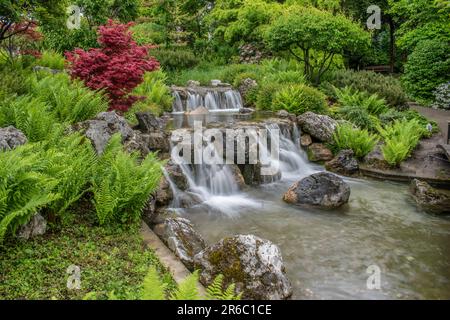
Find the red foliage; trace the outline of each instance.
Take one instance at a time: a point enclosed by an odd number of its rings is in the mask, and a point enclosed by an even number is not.
[[[67,52],[66,56],[71,65],[71,74],[73,78],[77,78],[83,80],[88,87],[95,90],[104,89],[107,93],[110,99],[110,109],[125,112],[140,98],[130,94],[134,88],[138,86],[143,80],[144,73],[148,71],[153,71],[159,68],[159,63],[154,57],[149,57],[148,50],[152,48],[151,46],[138,46],[136,42],[132,40],[132,35],[128,28],[133,24],[119,24],[109,20],[105,26],[99,27],[98,34],[98,42],[102,48],[85,51],[81,49],[76,49],[72,52]]]

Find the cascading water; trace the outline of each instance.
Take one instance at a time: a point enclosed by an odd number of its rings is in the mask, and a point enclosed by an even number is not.
[[[257,208],[262,205],[262,201],[253,199],[244,191],[241,191],[232,168],[228,165],[216,164],[209,165],[203,164],[190,165],[184,164],[179,165],[187,179],[189,187],[188,191],[196,195],[203,203],[207,208],[214,212],[220,212],[231,216],[235,215],[243,208]],[[300,134],[298,128],[294,127],[293,132],[289,130],[282,132],[278,124],[268,124],[266,128],[270,137],[275,129],[280,130],[279,155],[279,159],[271,159],[271,161],[279,161],[279,167],[283,181],[299,180],[301,178],[317,171],[306,160],[305,155],[300,148],[298,142]],[[264,157],[271,156],[268,150],[260,155]],[[218,152],[212,152],[216,157]],[[269,180],[266,182],[274,182],[275,180]],[[260,149],[264,144],[259,144]],[[179,190],[174,190],[174,193],[179,192]],[[207,147],[213,147],[213,143]]]
[[[240,110],[243,106],[242,98],[239,92],[230,88],[216,88],[199,87],[195,88],[191,88],[187,89],[183,88],[172,88],[172,94],[174,98],[173,107],[173,113],[189,112],[199,107],[204,107],[213,112],[217,111],[236,112]]]

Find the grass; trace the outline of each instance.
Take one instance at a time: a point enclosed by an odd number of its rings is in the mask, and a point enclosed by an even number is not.
[[[0,248],[0,299],[81,299],[89,293],[95,292],[98,299],[107,299],[112,291],[117,298],[138,299],[142,287],[143,281],[151,266],[155,266],[163,280],[171,288],[175,287],[174,281],[168,272],[162,266],[153,252],[145,247],[139,234],[139,225],[128,226],[121,229],[105,226],[101,227],[95,224],[93,220],[87,216],[69,214],[57,227],[52,225],[46,235],[29,241],[15,241]],[[66,272],[69,265],[78,265],[81,269],[81,290],[68,290],[67,285],[67,280],[69,276]]]

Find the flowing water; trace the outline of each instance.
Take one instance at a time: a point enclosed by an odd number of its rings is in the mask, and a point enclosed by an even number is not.
[[[212,244],[224,237],[239,234],[253,234],[269,240],[280,247],[288,276],[294,287],[293,299],[450,299],[450,218],[427,215],[416,208],[405,184],[359,179],[344,178],[352,190],[349,204],[339,210],[325,211],[295,207],[282,202],[282,196],[293,183],[315,172],[322,171],[322,167],[308,163],[304,153],[298,146],[299,132],[295,127],[292,133],[283,133],[280,137],[280,167],[283,179],[273,183],[240,191],[229,168],[225,166],[183,166],[184,174],[188,177],[190,191],[198,195],[203,203],[187,209],[174,209],[181,215],[189,218],[208,242]],[[381,288],[372,290],[367,288],[367,280],[371,274],[367,273],[368,267],[374,265],[381,269]],[[278,127],[269,124],[269,131]]]
[[[197,89],[191,88],[186,92],[187,98],[183,101],[182,96],[179,91],[175,90],[171,93],[174,98],[173,107],[174,113],[180,113],[192,111],[198,107],[205,107],[211,112],[228,112],[239,111],[243,106],[243,102],[241,96],[237,90],[231,89],[224,89],[206,88],[202,87]]]

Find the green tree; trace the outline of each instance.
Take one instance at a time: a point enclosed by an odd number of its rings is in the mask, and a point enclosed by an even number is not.
[[[343,54],[345,50],[349,52],[356,52],[360,50],[364,50],[368,47],[370,40],[369,34],[362,29],[359,25],[353,22],[344,16],[339,14],[335,15],[329,12],[309,7],[290,6],[285,11],[268,29],[266,33],[266,41],[270,48],[277,51],[287,51],[300,62],[304,63],[304,71],[307,78],[317,84],[320,83],[321,77],[330,67],[334,57]]]

